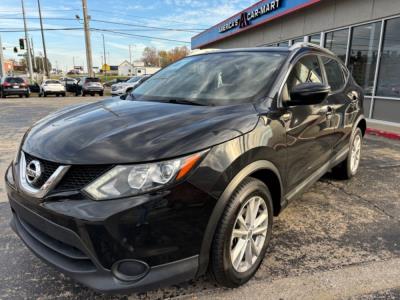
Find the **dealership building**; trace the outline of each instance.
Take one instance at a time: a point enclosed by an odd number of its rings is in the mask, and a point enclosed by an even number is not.
[[[364,113],[369,119],[384,125],[400,127],[400,0],[266,0],[260,1],[229,18],[202,32],[192,38],[192,49],[218,48],[219,49],[249,47],[278,46],[286,47],[298,42],[311,42],[327,48],[336,53],[347,65],[359,85],[363,87],[365,92]]]

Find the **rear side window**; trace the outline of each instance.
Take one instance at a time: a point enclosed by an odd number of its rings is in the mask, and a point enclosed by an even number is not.
[[[322,57],[322,59],[326,73],[327,77],[328,83],[331,87],[331,90],[334,92],[339,90],[343,88],[345,84],[345,80],[342,67],[341,64],[334,59],[329,57]]]
[[[22,78],[16,77],[9,77],[5,79],[5,82],[12,83],[24,83],[24,80]]]

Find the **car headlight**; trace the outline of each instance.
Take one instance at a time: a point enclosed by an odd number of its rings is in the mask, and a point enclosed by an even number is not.
[[[158,189],[183,179],[194,169],[205,155],[207,151],[203,151],[195,154],[180,158],[159,162],[145,164],[125,165],[120,165],[116,166],[83,189],[89,196],[95,200],[108,200],[133,196]]]
[[[7,182],[14,186],[15,184],[14,176],[13,172],[12,163],[8,168],[6,172],[6,178]]]

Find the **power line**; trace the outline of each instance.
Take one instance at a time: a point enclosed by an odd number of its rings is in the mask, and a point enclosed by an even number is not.
[[[92,31],[96,31],[100,32],[111,33],[117,34],[123,36],[130,36],[139,38],[154,39],[166,41],[175,42],[181,43],[190,44],[190,42],[186,41],[172,39],[159,37],[150,36],[144,35],[132,34],[124,32],[117,31],[115,30],[101,29],[95,28],[91,28]]]
[[[196,33],[199,31],[201,31],[205,29],[187,28],[189,29],[183,28],[176,28],[162,27],[152,26],[142,25],[130,23],[118,22],[112,21],[108,21],[96,19],[91,19],[90,22],[95,22],[107,24],[111,24],[125,26],[144,28],[155,29],[159,30],[174,31],[183,32]],[[64,18],[48,17],[44,17],[41,19],[48,20],[70,21],[76,21],[76,18]],[[2,19],[14,20],[18,20],[23,18],[17,17],[2,17]],[[37,20],[40,18],[36,17],[28,17],[25,19],[32,20]]]

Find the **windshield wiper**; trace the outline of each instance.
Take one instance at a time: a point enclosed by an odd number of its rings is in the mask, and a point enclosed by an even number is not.
[[[208,105],[204,104],[198,102],[187,100],[186,100],[169,99],[164,102],[171,103],[180,104],[189,105],[202,106],[206,106]]]

